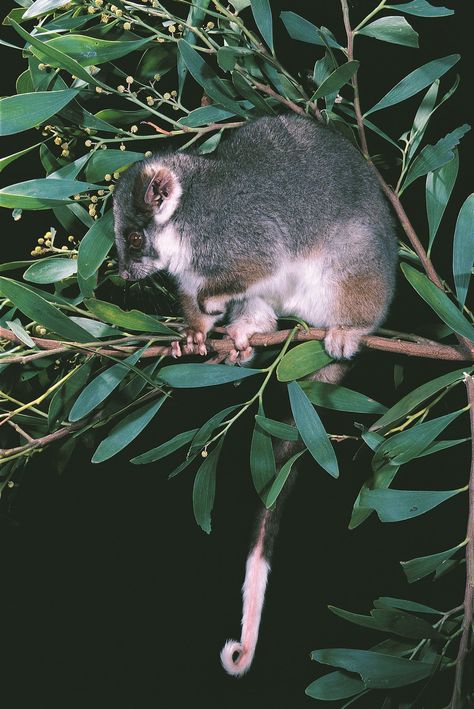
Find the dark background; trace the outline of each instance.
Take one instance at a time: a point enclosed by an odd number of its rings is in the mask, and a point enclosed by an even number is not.
[[[199,425],[214,412],[243,397],[252,385],[245,383],[237,390],[177,393],[163,415],[125,453],[97,467],[90,464],[91,451],[80,445],[62,477],[54,471],[54,448],[32,459],[17,487],[1,499],[1,693],[8,708],[103,707],[139,708],[199,706],[297,709],[312,706],[303,689],[325,670],[308,659],[311,650],[324,647],[369,647],[383,637],[340,621],[327,610],[328,603],[357,612],[367,612],[376,595],[410,597],[443,609],[457,605],[462,598],[465,571],[459,570],[432,584],[432,579],[408,586],[398,561],[452,547],[465,536],[466,500],[456,498],[423,518],[397,525],[381,525],[374,516],[356,531],[346,531],[353,502],[370,469],[369,456],[350,441],[337,446],[342,478],[336,482],[307,460],[286,509],[276,548],[256,656],[250,674],[239,680],[227,676],[220,667],[219,652],[226,638],[240,636],[241,587],[249,538],[258,504],[247,467],[251,419],[241,423],[227,440],[220,462],[212,534],[208,537],[194,523],[191,499],[193,468],[169,482],[166,475],[182,454],[150,466],[131,466],[128,459],[182,430]],[[435,20],[406,16],[421,36],[419,51],[362,38],[357,41],[363,109],[371,105],[412,69],[432,59],[459,51],[462,83],[454,97],[439,110],[426,136],[432,143],[464,122],[472,122],[472,53],[469,34],[468,2],[445,1],[457,14]],[[361,355],[346,384],[389,405],[416,385],[453,368],[438,362],[411,361],[383,353],[368,352]],[[397,479],[397,488],[456,487],[466,483],[469,460],[467,445],[406,466]],[[462,141],[459,181],[433,250],[437,269],[449,279],[452,235],[458,210],[470,191],[471,136]],[[48,212],[29,213],[16,224],[7,210],[2,210],[2,260],[27,257],[36,240],[51,224]],[[281,9],[294,10],[317,24],[329,27],[344,44],[339,2],[308,3],[272,1],[275,19]],[[389,325],[405,331],[417,331],[433,317],[401,282]],[[275,21],[277,54],[291,71],[310,72],[320,48],[290,41],[279,19]],[[408,130],[421,95],[373,118],[395,138]],[[425,240],[424,179],[409,190],[404,201],[416,228]],[[3,185],[43,175],[42,171],[33,154],[5,170]],[[14,83],[23,66],[20,54],[3,48],[3,95],[14,93]],[[368,417],[325,413],[327,431],[353,433],[352,420],[369,423]],[[40,139],[34,131],[4,140],[2,154],[8,154]],[[385,153],[387,180],[395,173],[395,155],[369,134],[371,153]],[[435,709],[448,701],[450,677],[444,677],[426,706]],[[440,408],[438,416],[466,403],[462,385]],[[351,2],[353,26],[375,6],[375,2]],[[398,393],[393,390],[393,365],[406,365],[404,381]],[[449,437],[468,435],[464,422],[449,430]],[[454,81],[453,71],[442,83],[445,92]],[[375,697],[373,706],[382,706],[382,696]],[[4,27],[4,39],[14,38]]]

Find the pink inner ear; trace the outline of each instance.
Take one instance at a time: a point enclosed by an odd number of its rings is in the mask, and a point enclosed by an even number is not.
[[[157,206],[162,200],[168,198],[172,191],[173,187],[173,178],[171,172],[165,168],[158,170],[151,180],[146,190],[144,198],[145,203]]]

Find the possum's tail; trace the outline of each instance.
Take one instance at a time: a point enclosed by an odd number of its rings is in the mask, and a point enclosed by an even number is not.
[[[285,501],[295,481],[297,464],[295,464],[283,490],[273,508],[260,511],[253,542],[247,559],[245,579],[242,589],[243,603],[241,641],[229,640],[225,643],[220,656],[223,667],[230,675],[241,676],[249,670],[254,657],[258,636],[273,547]],[[308,379],[327,382],[334,384],[340,382],[347,371],[349,365],[341,363],[333,363],[309,376]],[[302,440],[296,441],[278,441],[274,446],[275,459],[277,470],[294,454],[303,448]]]

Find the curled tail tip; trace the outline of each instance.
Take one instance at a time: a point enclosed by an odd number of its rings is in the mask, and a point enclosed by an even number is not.
[[[233,640],[228,640],[225,644],[221,652],[220,657],[222,665],[228,674],[238,677],[246,673],[250,668],[253,658],[253,653],[249,652],[240,642]]]

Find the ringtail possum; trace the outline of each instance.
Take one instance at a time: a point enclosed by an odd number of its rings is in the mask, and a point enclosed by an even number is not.
[[[115,231],[120,273],[124,279],[140,279],[164,269],[174,276],[187,329],[184,352],[206,354],[206,336],[216,323],[224,319],[235,346],[228,359],[232,363],[246,363],[253,355],[249,342],[253,334],[275,330],[278,317],[295,316],[316,327],[326,328],[324,347],[334,360],[348,360],[356,353],[362,336],[375,330],[385,318],[394,290],[397,247],[394,223],[375,176],[356,148],[338,133],[304,116],[284,115],[254,119],[224,137],[215,153],[208,156],[176,151],[156,154],[128,168],[119,180],[114,195]],[[280,498],[275,509],[262,511],[248,558],[243,589],[242,635],[240,641],[228,641],[220,654],[223,667],[237,677],[250,669],[255,650],[276,527],[282,504]],[[345,370],[344,362],[334,362],[316,373],[313,378],[338,383]],[[297,450],[299,443],[279,442],[274,449],[278,468]],[[174,356],[182,356],[180,343],[173,343]]]

